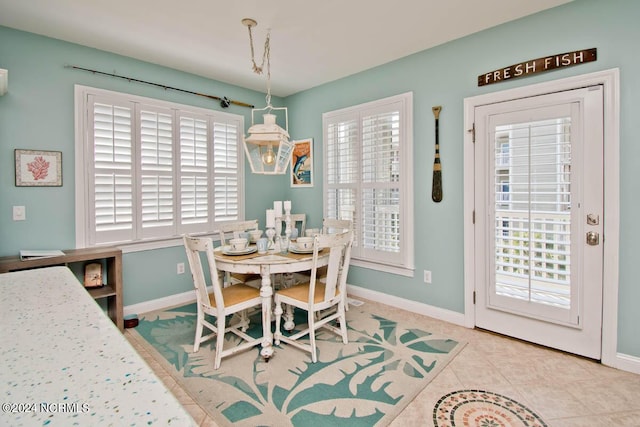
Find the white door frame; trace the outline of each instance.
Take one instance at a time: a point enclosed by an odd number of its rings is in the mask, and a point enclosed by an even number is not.
[[[475,172],[473,135],[474,111],[477,106],[600,84],[604,85],[604,216],[603,251],[605,262],[603,268],[602,364],[617,367],[617,329],[619,260],[619,68],[603,71],[471,97],[464,100],[464,119],[465,133],[463,154],[464,186],[464,281],[465,307],[465,326],[471,328],[475,327],[475,313],[473,295],[476,288],[475,279],[474,226],[473,222],[474,208],[474,180]]]

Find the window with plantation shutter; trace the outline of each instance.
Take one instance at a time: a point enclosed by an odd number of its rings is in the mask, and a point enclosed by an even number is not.
[[[141,243],[176,239],[185,233],[212,233],[221,221],[243,219],[243,152],[240,147],[244,125],[243,116],[192,107],[81,86],[76,86],[77,139],[76,144],[76,178],[77,247],[107,244]]]
[[[326,218],[347,219],[353,222],[355,239],[352,254],[355,262],[365,266],[412,276],[414,265],[413,255],[412,176],[412,94],[409,93],[329,113],[323,114],[324,140],[324,209]]]

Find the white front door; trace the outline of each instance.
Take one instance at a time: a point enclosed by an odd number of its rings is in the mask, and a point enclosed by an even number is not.
[[[478,327],[595,359],[601,358],[603,242],[603,87],[597,85],[590,87],[481,106],[475,108],[475,246],[475,323]]]

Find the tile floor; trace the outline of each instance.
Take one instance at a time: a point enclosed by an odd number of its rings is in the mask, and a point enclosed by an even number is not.
[[[640,375],[614,369],[589,360],[478,330],[473,330],[373,302],[365,302],[377,306],[376,311],[383,315],[387,313],[400,313],[420,322],[427,329],[468,343],[462,351],[416,398],[392,423],[391,427],[433,426],[433,408],[438,399],[451,391],[463,389],[481,389],[498,393],[518,401],[537,413],[551,427],[635,426],[640,427]],[[207,427],[217,425],[177,384],[158,362],[138,344],[134,335],[125,330],[125,335],[150,366],[185,407],[200,426]]]

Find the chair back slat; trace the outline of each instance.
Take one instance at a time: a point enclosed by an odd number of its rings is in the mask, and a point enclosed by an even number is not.
[[[248,220],[244,221],[235,221],[222,224],[218,227],[218,231],[220,238],[220,245],[226,245],[227,235],[231,234],[232,238],[236,238],[239,237],[239,233],[252,230],[258,230],[259,228],[258,220]]]
[[[314,302],[315,288],[317,280],[318,256],[322,249],[328,248],[329,252],[329,257],[325,282],[325,292],[323,302],[329,301],[337,296],[338,292],[346,292],[346,270],[348,270],[348,263],[345,270],[344,262],[350,260],[350,253],[352,238],[352,232],[348,231],[338,234],[322,234],[315,237],[314,244],[314,252],[313,265],[311,273],[309,305],[313,306]],[[344,269],[345,274],[342,274]]]
[[[344,220],[329,218],[325,218],[323,221],[323,234],[337,234],[352,230],[352,220]]]
[[[294,228],[298,228],[298,224],[300,224],[299,232],[298,235],[300,236],[304,236],[305,231],[306,227],[306,214],[302,213],[303,214],[292,214],[294,213],[290,214],[291,223],[291,227]],[[282,226],[284,230],[285,225],[284,218],[283,216],[283,222]]]
[[[194,285],[196,290],[198,303],[210,307],[212,307],[210,302],[201,254],[205,253],[214,292],[215,306],[224,308],[224,301],[221,288],[213,251],[214,247],[212,239],[207,237],[193,237],[185,235],[183,238],[189,264],[192,273]]]

